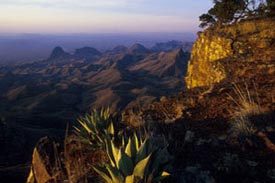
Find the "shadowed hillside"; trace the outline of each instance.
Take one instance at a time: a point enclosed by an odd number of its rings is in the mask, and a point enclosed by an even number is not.
[[[177,47],[170,52],[152,51],[140,44],[136,44],[128,48],[120,46],[106,52],[102,53],[93,48],[87,47],[81,48],[70,54],[60,47],[54,48],[48,59],[41,61],[25,64],[19,64],[11,66],[4,66],[0,67],[0,114],[2,119],[3,132],[5,136],[9,136],[15,131],[13,139],[6,140],[9,137],[3,137],[5,143],[3,155],[3,159],[0,163],[4,166],[12,166],[20,163],[24,163],[30,158],[31,150],[39,138],[46,135],[53,135],[59,138],[63,136],[67,124],[75,124],[76,120],[79,116],[89,112],[94,108],[109,107],[113,112],[128,109],[134,106],[136,107],[145,108],[154,101],[161,96],[175,94],[185,87],[183,79],[186,75],[187,63],[190,53],[183,51]],[[5,156],[6,152],[10,154],[10,159]],[[21,153],[16,152],[18,148],[22,149]],[[12,142],[13,146],[9,145]]]

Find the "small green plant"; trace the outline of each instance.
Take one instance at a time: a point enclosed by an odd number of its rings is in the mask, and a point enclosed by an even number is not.
[[[106,146],[107,153],[111,164],[108,164],[103,167],[98,166],[94,166],[95,171],[108,183],[145,183],[158,182],[165,177],[169,176],[169,174],[161,168],[170,161],[170,156],[166,148],[159,148],[153,144],[153,141],[151,137],[148,137],[143,140],[135,134],[130,138],[126,138],[122,140],[122,144],[120,148],[117,148],[115,144],[111,139],[107,139]]]
[[[87,114],[83,117],[79,117],[78,121],[81,126],[79,127],[74,127],[76,134],[80,136],[85,140],[89,142],[92,146],[96,147],[100,147],[105,146],[105,143],[107,139],[109,139],[113,138],[115,132],[111,114],[109,108],[105,109],[103,109],[103,108],[99,111],[95,109],[90,113],[92,114]]]

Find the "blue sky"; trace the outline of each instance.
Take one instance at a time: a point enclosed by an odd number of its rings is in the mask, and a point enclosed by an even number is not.
[[[150,32],[191,32],[198,31],[198,16],[208,10],[212,5],[212,0],[0,0],[0,10],[1,14],[0,19],[0,32],[11,33],[111,33]]]

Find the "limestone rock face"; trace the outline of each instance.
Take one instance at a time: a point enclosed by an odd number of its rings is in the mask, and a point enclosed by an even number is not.
[[[275,59],[275,28],[274,30],[275,23],[275,19],[260,19],[258,20],[248,20],[231,25],[217,28],[210,28],[200,33],[198,38],[193,47],[187,73],[186,82],[188,88],[192,88],[202,86],[208,86],[221,81],[229,76],[226,69],[224,68],[223,61],[231,59],[235,62],[239,60],[246,60],[247,62],[264,61],[270,61]]]

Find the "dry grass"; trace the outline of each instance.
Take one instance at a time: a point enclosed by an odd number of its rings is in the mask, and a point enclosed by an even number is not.
[[[234,92],[236,96],[234,98],[232,95],[228,95],[231,99],[236,105],[237,106],[231,113],[233,119],[232,124],[232,131],[234,135],[239,136],[245,136],[254,134],[257,130],[254,124],[253,125],[254,121],[251,121],[251,117],[254,116],[260,115],[264,113],[263,109],[260,107],[259,103],[259,99],[257,91],[255,86],[254,89],[255,91],[253,97],[251,92],[249,89],[247,83],[244,88],[244,89],[241,87],[235,84],[233,84],[234,90]]]
[[[92,168],[92,165],[100,165],[106,162],[107,160],[107,156],[105,152],[101,149],[100,148],[96,150],[92,148],[91,148],[89,144],[85,143],[81,137],[73,135],[68,135],[68,126],[66,132],[66,133],[64,141],[64,149],[62,157],[62,163],[64,167],[63,175],[63,179],[61,179],[65,182],[72,183],[88,183],[90,178],[97,181],[94,182],[102,183],[101,182],[101,180]]]
[[[80,178],[84,179],[83,182],[88,182],[87,179],[87,175],[90,169],[86,165],[84,161],[84,159],[85,159],[83,154],[81,151],[77,151],[78,149],[79,148],[73,149],[70,148],[72,147],[69,147],[72,142],[71,139],[70,139],[66,137],[64,143],[64,160],[63,162],[66,170],[67,178],[67,179],[69,183],[73,183],[78,182]],[[77,144],[77,145],[81,150],[81,145]]]

